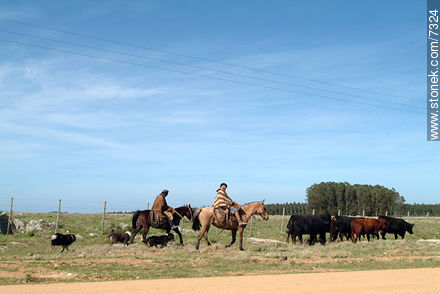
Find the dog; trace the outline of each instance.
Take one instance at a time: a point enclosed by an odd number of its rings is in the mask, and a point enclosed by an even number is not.
[[[145,242],[147,244],[151,247],[153,246],[157,247],[157,245],[161,245],[161,249],[162,248],[167,245],[168,242],[173,241],[174,241],[174,235],[171,233],[167,234],[169,235],[154,236],[148,237]]]
[[[130,241],[131,237],[132,236],[130,231],[126,231],[125,233],[120,233],[118,232],[114,229],[112,229],[108,235],[108,236],[110,240],[110,245],[112,245],[115,243],[120,242],[128,246],[128,242]]]
[[[76,239],[75,235],[71,234],[64,235],[59,233],[57,233],[51,236],[51,241],[52,247],[51,251],[53,250],[54,246],[62,246],[63,248],[61,252],[63,252],[66,248],[68,252],[69,251],[68,246],[70,246]]]

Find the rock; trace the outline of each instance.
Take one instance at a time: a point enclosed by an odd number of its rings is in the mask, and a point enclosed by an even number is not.
[[[251,237],[250,236],[247,240],[254,243],[258,243],[275,244],[281,244],[284,242],[278,241],[280,240],[268,239],[263,239]]]
[[[13,223],[14,223],[16,229],[20,231],[24,229],[24,227],[25,227],[23,222],[21,220],[17,219],[13,219]]]
[[[432,243],[438,245],[440,245],[440,239],[421,239],[417,240],[417,242],[421,242]]]
[[[90,235],[88,236],[95,237],[98,235],[96,234],[92,232],[93,233],[88,234]]]
[[[121,228],[124,230],[125,228],[131,226],[128,224],[124,223],[120,223],[119,226]]]
[[[26,226],[25,228],[25,232],[27,233],[33,231],[41,231],[43,229],[42,225],[39,221],[35,220],[31,220]]]

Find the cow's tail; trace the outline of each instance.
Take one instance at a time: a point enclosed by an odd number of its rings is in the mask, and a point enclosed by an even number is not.
[[[137,221],[139,217],[140,213],[140,210],[138,210],[133,214],[132,221],[132,228],[135,229],[136,229],[137,225]]]

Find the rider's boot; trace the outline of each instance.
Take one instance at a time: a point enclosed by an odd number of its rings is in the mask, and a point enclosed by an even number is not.
[[[168,218],[170,226],[172,230],[176,228],[178,227],[176,226],[175,226],[171,218]]]
[[[238,222],[239,226],[247,225],[247,223],[242,220],[241,216],[237,210],[234,214]]]

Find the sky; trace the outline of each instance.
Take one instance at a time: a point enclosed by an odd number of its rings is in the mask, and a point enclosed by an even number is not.
[[[439,142],[426,142],[426,3],[422,1],[74,1],[0,1],[0,210],[8,210],[11,196],[16,211],[54,211],[62,198],[62,211],[81,212],[101,211],[105,200],[109,211],[128,211],[145,208],[163,188],[169,190],[168,203],[174,207],[189,203],[194,206],[210,205],[220,182],[227,182],[229,195],[239,203],[265,199],[266,203],[305,202],[307,186],[324,181],[348,182],[352,184],[377,184],[396,189],[410,203],[439,203]]]

